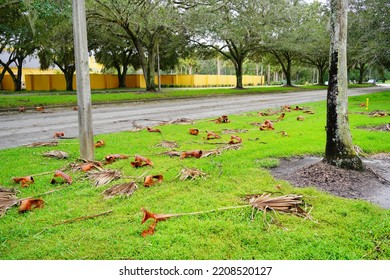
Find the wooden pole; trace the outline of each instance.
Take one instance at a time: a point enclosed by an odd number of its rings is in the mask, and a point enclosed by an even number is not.
[[[73,20],[74,40],[74,44],[76,67],[77,95],[78,109],[78,120],[80,144],[80,156],[85,159],[94,160],[94,148],[92,124],[92,117],[91,94],[90,86],[89,65],[89,59],[87,41],[86,21],[85,10],[85,0],[73,0]]]

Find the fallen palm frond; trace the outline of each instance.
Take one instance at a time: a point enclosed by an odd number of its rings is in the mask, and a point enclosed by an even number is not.
[[[117,195],[120,196],[130,196],[136,191],[138,187],[134,181],[132,181],[132,182],[120,184],[114,186],[104,191],[103,194],[105,198],[111,198]]]
[[[201,151],[203,150],[192,150],[194,151],[190,151],[182,152],[180,156],[180,159],[183,159],[188,157],[192,157],[199,158],[201,157],[203,152]]]
[[[58,177],[63,179],[66,183],[70,185],[73,181],[71,177],[67,174],[60,170],[56,170],[54,174],[54,177]],[[53,184],[57,183],[55,179],[53,178],[51,181],[52,185]]]
[[[241,143],[236,143],[234,142],[230,144],[230,142],[229,141],[228,145],[223,146],[212,150],[207,151],[203,151],[202,153],[202,157],[208,157],[214,155],[220,155],[223,151],[230,150],[237,150],[241,147]]]
[[[173,151],[167,151],[160,154],[162,154],[167,155],[171,157],[175,156],[179,156],[179,157],[181,156],[183,152]]]
[[[249,204],[255,208],[261,211],[265,212],[268,210],[275,211],[297,215],[297,216],[312,219],[310,215],[300,207],[306,203],[302,200],[303,196],[299,195],[287,195],[276,197],[271,197],[270,198],[271,194],[261,194],[263,195],[253,197],[249,199]]]
[[[207,132],[207,138],[206,138],[207,140],[214,139],[220,139],[221,137],[217,134],[213,132],[209,131],[205,131]]]
[[[246,133],[249,131],[245,129],[223,129],[222,132],[224,134],[231,134],[242,133]]]
[[[29,144],[23,146],[30,147],[36,147],[53,146],[58,146],[58,142],[56,141],[52,141],[48,142],[36,142]]]
[[[131,162],[131,165],[135,168],[146,166],[153,166],[153,164],[151,160],[143,156],[139,155],[135,155],[135,159],[134,162]]]
[[[53,226],[57,226],[60,225],[74,222],[79,221],[90,219],[105,215],[110,214],[114,211],[112,210],[110,210],[105,212],[92,215],[79,217],[73,219],[67,220],[65,220],[59,223],[53,225]]]
[[[63,159],[68,158],[68,153],[58,150],[54,150],[52,151],[44,152],[42,155],[46,157],[50,157],[54,158]]]
[[[74,164],[76,163],[70,164],[72,171],[81,171],[85,172],[89,171],[93,169],[96,169],[101,171],[103,170],[102,165],[100,162],[82,162],[84,163]]]
[[[15,183],[20,183],[21,187],[27,187],[31,184],[34,183],[34,179],[33,176],[25,176],[23,177],[14,177],[12,178]]]
[[[101,147],[105,146],[105,144],[104,140],[99,140],[93,145],[96,147]]]
[[[144,178],[144,187],[149,187],[155,184],[156,183],[161,183],[163,180],[163,175],[159,174],[157,175],[149,175]]]
[[[180,146],[176,143],[177,142],[164,140],[162,142],[156,145],[156,147],[170,148],[173,149],[171,148],[176,148]]]
[[[134,128],[131,130],[129,131],[136,132],[143,130],[145,128],[142,126],[137,124],[136,121],[132,121],[132,124]]]
[[[106,156],[105,155],[105,160],[104,164],[110,164],[114,162],[118,159],[127,159],[128,157],[127,155],[119,154],[111,154]]]
[[[204,178],[208,175],[207,174],[195,168],[190,168],[184,167],[176,178],[180,176],[180,181],[183,181],[187,179],[193,180],[199,177],[199,178],[206,179]]]
[[[44,206],[44,200],[40,199],[41,198],[36,199],[32,198],[27,198],[29,199],[23,199],[19,207],[19,213],[23,213],[31,210],[37,208],[43,208]]]
[[[161,130],[159,129],[148,127],[146,127],[147,131],[150,132],[154,132],[161,133]]]
[[[173,121],[166,121],[160,122],[159,126],[160,125],[175,124],[180,124],[185,125],[190,124],[194,124],[194,121],[190,119],[186,118],[180,118],[178,119],[177,119]]]
[[[16,190],[14,189],[9,189],[1,187],[0,188],[0,217],[1,217],[5,214],[8,209],[15,205],[19,203],[19,199],[16,196]]]
[[[192,135],[198,135],[199,133],[199,129],[195,128],[190,128],[189,130],[189,134]]]
[[[144,238],[145,236],[154,234],[157,223],[161,221],[164,221],[172,217],[176,217],[192,215],[196,215],[220,211],[250,207],[262,211],[263,211],[265,215],[267,210],[277,211],[279,212],[297,215],[297,216],[312,219],[312,217],[305,211],[301,207],[304,203],[301,195],[288,195],[277,197],[271,197],[270,198],[271,194],[258,194],[254,195],[247,196],[248,204],[236,206],[232,206],[209,210],[194,212],[183,213],[175,214],[157,214],[150,212],[143,208],[141,208],[143,215],[142,219],[141,224],[145,223],[148,220],[152,218],[153,222],[149,229],[143,231],[141,234]]]
[[[239,136],[235,135],[231,135],[231,140],[227,143],[231,145],[242,143],[242,140]]]
[[[95,171],[91,171],[87,172],[87,175],[89,179],[94,181],[94,186],[97,187],[108,184],[114,180],[121,178],[122,175],[121,172],[120,172],[116,170],[111,170],[107,169],[109,170]]]

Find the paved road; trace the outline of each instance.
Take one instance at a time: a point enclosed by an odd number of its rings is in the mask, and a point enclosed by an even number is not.
[[[183,118],[199,119],[259,110],[277,107],[288,104],[292,105],[306,102],[326,100],[326,90],[319,91],[312,91],[276,94],[267,94],[189,99],[160,101],[140,103],[131,103],[116,105],[102,105],[93,107],[93,130],[95,135],[105,133],[124,131],[133,129],[133,121],[142,126],[153,126],[162,121],[170,121]],[[78,137],[78,113],[70,108],[47,109],[45,113],[32,111],[23,113],[16,112],[0,113],[0,149],[15,147],[39,141],[51,141],[55,131],[64,131],[66,137]],[[384,91],[383,87],[353,89],[349,91],[350,96]]]

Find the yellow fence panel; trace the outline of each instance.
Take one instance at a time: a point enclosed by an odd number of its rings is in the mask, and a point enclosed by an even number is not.
[[[226,86],[231,87],[236,85],[236,76],[232,75],[161,75],[161,82],[162,86],[167,87],[221,87]],[[66,86],[65,79],[63,74],[26,74],[25,77],[26,90],[65,90]],[[90,74],[91,89],[106,89],[117,88],[119,84],[117,75],[107,74]],[[131,74],[126,76],[125,84],[127,88],[145,88],[146,84],[143,75],[139,74]],[[264,85],[264,76],[253,76],[243,75],[243,86],[249,86]],[[13,90],[13,83],[11,77],[6,75],[3,80],[3,89],[9,90]],[[74,74],[73,83],[73,88],[76,89],[76,77]],[[155,80],[156,85],[158,79],[156,75]]]

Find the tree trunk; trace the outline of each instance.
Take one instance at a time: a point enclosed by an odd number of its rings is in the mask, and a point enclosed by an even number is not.
[[[234,63],[236,76],[236,88],[239,89],[244,89],[243,84],[243,61],[239,60]]]
[[[324,75],[325,69],[322,67],[317,67],[318,73],[318,85],[324,85]]]
[[[286,68],[282,67],[284,73],[286,77],[286,85],[284,86],[292,87],[293,85],[292,86],[291,72],[292,74],[291,67],[291,59],[288,57],[286,57],[287,61],[287,66]]]
[[[359,63],[358,70],[359,68],[359,80],[358,82],[359,84],[363,84],[364,76],[364,74],[366,70],[365,64],[363,63]]]
[[[69,91],[73,91],[73,75],[75,71],[75,66],[71,66],[66,69],[64,73],[66,84],[66,90]]]
[[[355,151],[352,143],[352,139],[349,127],[348,116],[347,72],[346,46],[347,38],[347,16],[348,0],[330,0],[331,12],[330,26],[331,34],[329,82],[327,96],[327,122],[326,131],[327,137],[325,155],[323,161],[341,168],[347,169],[360,170],[364,169],[363,163]]]
[[[23,59],[20,61],[18,61],[17,68],[17,75],[16,79],[17,78],[15,82],[15,90],[17,91],[21,91],[22,89],[22,79],[23,63],[22,65]]]
[[[146,91],[155,92],[156,92],[155,76],[155,61],[154,63],[155,58],[154,51],[149,51],[149,56],[151,56],[147,58],[147,62],[146,73],[144,73],[145,80],[146,84]]]
[[[127,66],[123,66],[122,71],[120,65],[117,69],[118,85],[119,88],[125,88],[126,86],[126,80],[127,70]]]

